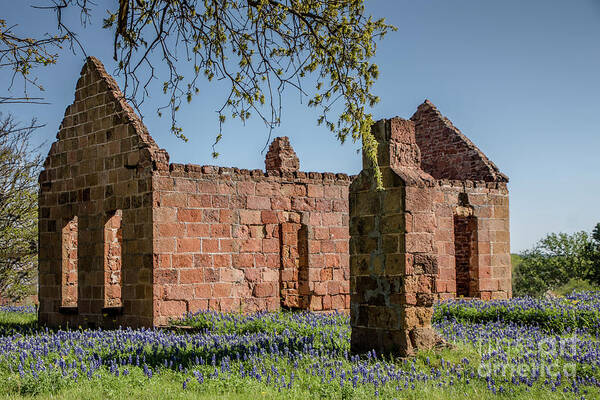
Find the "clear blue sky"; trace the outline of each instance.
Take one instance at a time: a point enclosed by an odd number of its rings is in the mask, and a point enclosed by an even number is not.
[[[548,232],[590,231],[600,218],[600,0],[528,0],[483,1],[479,0],[426,1],[366,0],[369,14],[383,18],[400,28],[379,43],[376,59],[381,73],[374,91],[382,100],[372,111],[376,119],[398,116],[408,118],[425,98],[429,99],[510,177],[511,239],[513,253],[528,248]],[[237,122],[227,122],[219,149],[221,155],[218,160],[211,159],[211,145],[218,128],[215,111],[224,97],[223,86],[206,84],[198,98],[182,108],[178,119],[190,140],[186,144],[169,134],[169,118],[156,118],[155,108],[166,101],[157,85],[152,98],[143,107],[144,121],[158,144],[169,152],[172,162],[225,165],[246,168],[264,168],[263,150],[268,133],[261,122],[254,120],[244,126]],[[274,135],[288,135],[300,159],[302,170],[357,173],[361,167],[356,143],[341,144],[323,128],[317,127],[315,111],[307,109],[295,92],[284,98],[283,122]],[[35,116],[47,126],[40,132],[39,141],[46,141],[45,152],[55,136],[65,108],[73,99],[74,88],[84,57],[65,52],[57,65],[41,71],[39,77],[46,90],[44,95],[52,104],[41,106],[4,106],[1,111],[14,113],[23,121]],[[54,20],[47,12],[31,9],[30,4],[43,4],[46,0],[1,0],[4,19],[38,33],[53,32]],[[111,33],[101,29],[101,19],[107,4],[101,4],[92,22],[80,35],[88,53],[102,59],[110,73],[114,70]],[[8,77],[4,72],[0,84],[5,88]],[[19,96],[21,87],[16,85],[12,92]],[[78,16],[66,16],[74,23]]]

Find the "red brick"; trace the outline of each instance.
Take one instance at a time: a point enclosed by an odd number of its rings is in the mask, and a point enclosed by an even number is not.
[[[331,240],[322,240],[321,243],[321,251],[324,253],[331,253],[335,252],[335,241]]]
[[[229,297],[231,293],[233,285],[230,283],[215,283],[213,287],[213,297],[220,298],[225,297]]]
[[[325,310],[330,310],[331,308],[332,303],[331,302],[331,296],[327,295],[326,295],[322,297],[322,309]]]
[[[508,219],[508,194],[502,174],[429,103],[421,105],[411,121],[395,119],[376,125],[372,130],[379,143],[379,154],[386,192],[375,193],[371,182],[356,180],[349,195],[349,177],[340,174],[300,172],[298,159],[287,138],[275,138],[264,161],[268,173],[221,167],[170,164],[166,152],[158,148],[97,60],[89,58],[77,87],[76,102],[67,109],[56,143],[52,145],[45,171],[40,174],[40,321],[76,325],[101,318],[96,312],[105,304],[115,304],[124,298],[125,313],[109,323],[147,325],[168,323],[169,317],[200,309],[227,311],[277,310],[283,304],[296,306],[307,303],[311,310],[349,309],[350,269],[350,250],[353,254],[353,272],[371,271],[368,276],[352,275],[354,298],[361,299],[375,287],[391,287],[405,295],[389,294],[382,304],[405,305],[405,321],[397,321],[386,307],[374,304],[358,304],[369,308],[367,323],[392,332],[401,324],[412,327],[427,326],[429,308],[421,306],[431,290],[442,299],[456,292],[456,265],[466,253],[455,230],[454,214],[472,213],[477,219],[479,286],[482,299],[511,296]],[[393,233],[401,236],[396,247],[384,246],[383,250],[404,252],[387,254],[385,276],[382,256],[377,256],[377,224],[371,223],[368,232],[355,237],[349,247],[349,232],[362,231],[365,220],[389,220],[391,215],[398,219]],[[114,274],[117,284],[101,269],[78,283],[77,264],[90,265],[106,256],[106,270]],[[57,304],[78,303],[80,314],[69,316],[56,313]],[[78,223],[76,234],[63,232],[63,224],[76,214],[86,215]],[[115,210],[122,210],[123,225],[117,219],[105,220]],[[439,276],[423,269],[437,261]],[[348,197],[353,200],[353,222],[350,228]],[[61,239],[79,249],[62,247]],[[107,245],[102,246],[102,228]]]
[[[340,292],[340,282],[336,281],[331,281],[327,283],[327,288],[328,294],[334,296],[334,295],[338,295]]]
[[[209,254],[194,254],[194,267],[199,268],[211,267],[212,265],[212,256]]]
[[[209,223],[218,223],[220,219],[220,210],[214,209],[204,209],[206,210],[202,210],[203,214],[203,221]]]
[[[201,239],[191,238],[178,238],[177,241],[177,252],[182,253],[189,253],[200,252],[201,247]]]
[[[247,205],[248,209],[263,210],[272,208],[271,207],[271,203],[269,198],[267,197],[249,196],[247,198]]]
[[[172,257],[172,267],[175,268],[189,268],[193,266],[194,264],[194,256],[191,254],[173,254]]]
[[[230,254],[215,254],[213,257],[213,266],[216,268],[221,268],[228,267],[232,265],[231,256]]]
[[[256,184],[253,182],[238,182],[237,185],[237,193],[240,195],[254,195],[255,193],[255,188]]]
[[[327,239],[331,238],[330,237],[329,231],[330,232],[329,228],[315,227],[314,230],[315,239],[320,240]]]
[[[263,239],[262,242],[262,251],[265,253],[274,253],[279,251],[279,240],[275,238],[271,238],[273,239]]]
[[[211,224],[206,224],[190,223],[185,225],[186,229],[186,236],[191,237],[204,237],[208,238],[210,235],[210,230]]]
[[[218,253],[219,251],[219,243],[218,239],[202,239],[202,252],[205,253]]]
[[[231,237],[231,225],[227,224],[211,224],[211,237],[214,238],[226,238]]]
[[[235,184],[232,182],[220,182],[222,183],[218,183],[218,187],[217,189],[219,194],[225,194],[230,195],[235,193]]]
[[[264,283],[259,283],[255,284],[253,291],[253,295],[260,298],[261,297],[268,297],[273,296],[276,294],[275,285],[269,282],[262,282]]]
[[[155,223],[160,223],[177,222],[177,212],[175,208],[154,208],[153,211],[153,219]]]
[[[207,299],[201,299],[199,300],[190,300],[189,303],[190,313],[195,313],[200,311],[204,311],[208,310],[208,303],[209,303]]]
[[[321,185],[317,185],[309,184],[307,187],[307,196],[310,197],[323,197],[323,186]]]
[[[331,238],[336,240],[341,239],[349,239],[349,231],[347,227],[342,228],[340,227],[331,227],[333,228],[329,228],[329,230],[331,234]]]
[[[202,194],[188,194],[188,207],[195,208],[207,208],[211,207],[211,197],[210,195]]]
[[[219,210],[219,222],[222,223],[231,223],[233,219],[233,210],[228,210],[223,209]]]
[[[172,316],[183,316],[187,312],[186,305],[185,301],[161,301],[161,310],[160,308],[161,315]]]
[[[185,207],[187,204],[187,197],[186,193],[180,193],[174,192],[176,193],[165,193],[161,194],[161,206],[168,207]]]
[[[245,278],[248,282],[256,282],[260,280],[261,278],[261,270],[257,268],[245,268],[244,271],[243,269]]]
[[[233,252],[233,244],[234,240],[232,239],[219,239],[219,243],[220,249],[221,252],[228,253]]]
[[[494,291],[498,290],[498,281],[494,279],[488,278],[484,278],[479,280],[479,290],[482,291]]]
[[[244,277],[244,273],[242,270],[233,268],[225,268],[221,273],[221,279],[225,282],[232,282],[239,283],[243,281]]]
[[[159,238],[159,239],[155,241],[155,251],[159,253],[170,253],[175,251],[176,245],[176,240],[173,238]]]
[[[196,190],[196,184],[193,180],[189,179],[177,178],[174,181],[174,190],[184,192],[192,192]]]
[[[320,271],[320,278],[318,278],[322,281],[329,281],[333,279],[333,272],[332,268],[322,268]],[[324,294],[326,293],[322,293],[320,294]]]
[[[256,185],[255,194],[258,196],[269,196],[269,197],[277,193],[276,189],[277,185],[269,182],[258,182]]]
[[[343,309],[347,307],[346,304],[345,297],[347,296],[342,295],[338,295],[336,296],[332,296],[331,299],[331,309],[335,310],[339,310]]]
[[[220,280],[220,269],[210,268],[206,268],[204,271],[204,278],[205,282],[219,282]]]
[[[154,275],[155,283],[160,284],[176,284],[177,282],[177,271],[174,269],[156,269]]]
[[[323,187],[323,189],[324,197],[331,198],[341,198],[341,191],[339,186],[333,185],[327,185]]]
[[[315,210],[316,210],[323,213],[328,213],[332,211],[333,209],[333,204],[331,200],[327,199],[316,199],[315,206],[314,205]]]
[[[271,200],[271,208],[274,210],[290,210],[291,208],[291,199],[286,197],[272,197]]]
[[[221,312],[239,312],[240,310],[240,299],[234,298],[225,298],[221,300]]]
[[[167,299],[172,300],[185,300],[193,298],[194,291],[193,287],[187,286],[171,286],[167,288]]]
[[[232,263],[234,267],[253,267],[254,265],[254,255],[252,254],[233,254],[232,257]]]
[[[194,209],[178,209],[177,216],[178,220],[181,222],[202,222],[203,218],[203,214],[202,210]]]
[[[211,284],[205,283],[204,284],[200,284],[195,286],[194,290],[194,294],[195,298],[203,298],[201,299],[211,298],[212,294],[212,289]]]
[[[260,224],[261,222],[261,213],[260,211],[248,210],[241,210],[239,211],[240,219],[240,223],[245,225],[254,224]]]
[[[245,253],[253,253],[260,252],[262,249],[262,240],[257,238],[250,238],[243,240],[240,244],[240,252]]]
[[[215,182],[207,181],[202,181],[198,182],[198,191],[201,193],[208,193],[210,194],[217,193],[217,186]]]
[[[266,257],[266,265],[264,266],[271,268],[279,268],[280,260],[279,254],[267,254]]]
[[[157,224],[158,230],[158,235],[161,237],[179,237],[183,236],[185,225],[181,223],[166,223],[164,224]]]
[[[229,196],[223,195],[213,195],[212,198],[212,207],[215,208],[227,208],[229,203]]]
[[[188,284],[199,283],[203,282],[203,271],[200,269],[183,269],[179,271],[179,278],[181,284]]]
[[[325,257],[325,266],[328,267],[338,267],[340,264],[340,259],[339,255],[335,254],[326,254]]]
[[[275,224],[279,222],[277,215],[277,213],[273,211],[262,211],[261,214],[261,222],[264,224]]]

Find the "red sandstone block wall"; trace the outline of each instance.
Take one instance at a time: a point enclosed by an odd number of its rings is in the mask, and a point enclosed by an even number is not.
[[[122,96],[116,84],[96,59],[89,58],[82,70],[76,89],[74,103],[67,108],[57,136],[57,141],[53,143],[40,177],[39,212],[39,274],[40,322],[54,326],[123,325],[135,326],[152,324],[152,170],[167,156],[160,151]]]
[[[154,315],[156,324],[165,324],[169,319],[200,310],[239,311],[276,310],[283,306],[317,311],[349,309],[348,204],[347,200],[349,179],[346,175],[295,172],[281,175],[275,172],[267,174],[259,170],[254,171],[187,165],[171,165],[171,173],[153,176],[154,260]]]
[[[437,224],[435,237],[438,257],[439,273],[436,283],[436,289],[441,299],[452,298],[456,297],[455,241],[454,228],[454,217],[457,212],[457,207],[463,207],[472,209],[472,216],[476,218],[477,223],[476,244],[476,253],[477,287],[470,297],[480,297],[484,299],[499,298],[503,299],[512,297],[509,231],[509,214],[508,191],[504,182],[468,182],[443,180],[438,182],[438,189],[435,200],[436,220]]]
[[[226,311],[274,310],[284,307],[317,311],[348,310],[350,306],[348,187],[351,179],[343,174],[298,172],[299,161],[287,138],[275,138],[266,159],[267,172],[205,166],[169,164],[167,153],[156,145],[111,78],[97,59],[88,58],[77,84],[74,103],[68,108],[40,175],[39,214],[39,274],[40,322],[51,325],[149,326],[166,324],[170,319],[203,309]],[[477,238],[469,248],[477,263],[473,292],[485,299],[510,297],[510,271],[507,180],[462,134],[426,103],[427,113],[415,114],[416,136],[411,121],[390,120],[391,146],[380,154],[380,165],[401,165],[402,169],[384,168],[384,181],[395,187],[398,176],[405,183],[383,197],[378,191],[356,199],[357,215],[355,233],[383,229],[393,230],[394,235],[382,235],[382,251],[391,253],[386,268],[405,268],[404,299],[395,299],[406,324],[412,326],[416,315],[409,310],[429,304],[436,290],[442,298],[454,296],[456,288],[454,217],[463,212],[477,219]],[[372,226],[373,208],[382,199],[384,208],[408,210],[385,215],[385,226]],[[462,182],[435,181],[428,173],[439,175],[451,170],[456,163]],[[368,234],[353,253],[362,257],[370,252],[364,249],[378,245]],[[434,136],[442,132],[457,140],[458,146],[439,147]],[[454,154],[448,165],[438,164],[421,169],[420,159],[443,159],[448,154]],[[487,183],[469,181],[471,172],[494,181]],[[361,313],[363,319],[378,318],[386,313]],[[439,258],[440,276],[433,277],[437,262],[433,253]],[[381,266],[381,257],[369,261]],[[355,291],[368,290],[357,285]]]

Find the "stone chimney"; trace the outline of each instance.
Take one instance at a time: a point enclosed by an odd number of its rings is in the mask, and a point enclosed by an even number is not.
[[[432,177],[420,169],[420,151],[415,139],[415,127],[414,122],[396,118],[376,122],[371,129],[378,143],[378,161],[382,176],[383,190],[377,190],[371,162],[363,155],[363,169],[351,185],[349,194],[350,232],[351,351],[359,353],[374,349],[380,354],[390,354],[404,356],[412,355],[420,349],[431,348],[439,341],[431,325],[437,268],[437,260],[434,245],[435,220],[434,203],[435,193]]]
[[[276,137],[270,145],[265,161],[266,171],[293,172],[299,170],[299,160],[289,141],[289,137]]]

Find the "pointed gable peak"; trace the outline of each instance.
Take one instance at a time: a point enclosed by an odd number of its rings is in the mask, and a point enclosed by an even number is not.
[[[422,153],[422,168],[437,179],[448,179],[482,181],[492,181],[507,182],[508,178],[500,172],[496,165],[488,159],[482,151],[444,116],[431,101],[426,99],[422,104],[418,106],[417,110],[410,119],[415,122],[416,132],[416,139]]]
[[[139,156],[153,163],[155,169],[168,168],[168,154],[157,146],[140,118],[134,111],[119,88],[114,78],[107,73],[103,65],[97,58],[88,57],[85,61],[76,85],[73,103],[67,107],[57,135],[57,139],[52,145],[45,163],[45,167],[50,167],[59,161],[51,162],[52,156],[70,157],[70,159],[79,161],[92,157],[100,152],[106,153],[106,148],[110,147],[112,152],[142,151]],[[133,161],[138,156],[130,156]]]
[[[150,135],[148,130],[127,100],[114,78],[107,72],[102,62],[94,56],[88,56],[81,70],[80,76],[76,84],[75,97],[73,104],[67,107],[65,114],[65,118],[68,114],[73,117],[82,110],[88,111],[96,106],[103,105],[104,109],[103,112],[107,115],[114,113],[117,120],[116,122],[129,123],[133,127],[135,132],[142,142],[154,149],[158,149],[158,146]],[[96,118],[100,118],[100,115],[95,115]],[[58,135],[56,139],[61,139]]]
[[[424,102],[418,107],[428,107],[437,110],[437,108],[429,99],[425,99]]]

